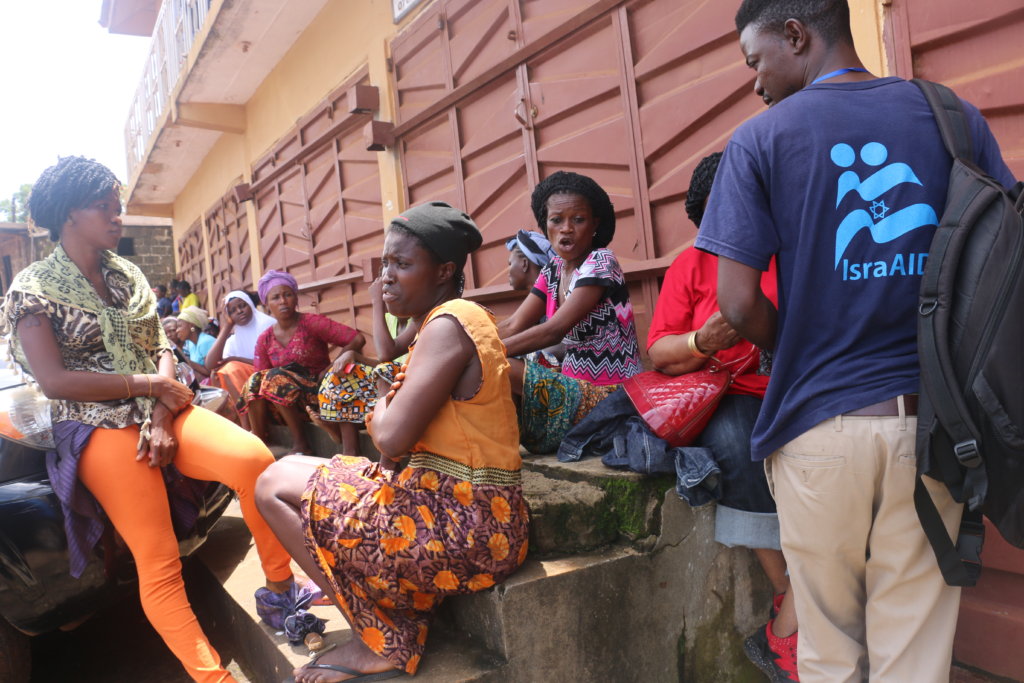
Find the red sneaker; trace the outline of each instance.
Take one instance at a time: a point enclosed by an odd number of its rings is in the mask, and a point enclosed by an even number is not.
[[[781,683],[798,682],[799,678],[797,670],[797,642],[798,632],[782,639],[771,632],[772,620],[744,641],[744,650],[749,659],[767,676],[772,683]]]
[[[770,612],[770,620],[773,620],[778,614],[781,609],[782,604],[787,593],[779,593],[774,595]]]

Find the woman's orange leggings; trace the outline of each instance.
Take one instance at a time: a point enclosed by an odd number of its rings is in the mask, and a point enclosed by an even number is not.
[[[79,478],[97,500],[132,553],[138,569],[141,603],[150,622],[195,681],[214,683],[234,680],[220,664],[220,659],[199,626],[185,592],[176,537],[173,530],[167,492],[159,469],[148,467],[148,460],[135,461],[139,427],[135,425],[120,429],[95,429],[79,461]],[[179,445],[173,464],[185,475],[194,479],[223,482],[237,493],[245,522],[253,535],[265,576],[270,581],[285,581],[291,576],[290,558],[256,508],[253,496],[257,477],[275,460],[263,441],[218,415],[200,408],[188,407],[174,419],[174,433]]]

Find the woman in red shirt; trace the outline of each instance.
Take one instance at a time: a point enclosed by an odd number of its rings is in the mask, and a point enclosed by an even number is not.
[[[744,642],[744,649],[750,659],[774,680],[796,680],[797,621],[779,538],[778,518],[762,465],[751,460],[750,439],[769,378],[759,373],[756,358],[754,363],[738,375],[695,444],[710,449],[721,470],[721,497],[717,503],[715,539],[724,545],[752,548],[776,593],[769,622]],[[719,311],[717,299],[718,257],[691,247],[681,252],[666,273],[648,335],[648,353],[657,370],[675,376],[700,370],[712,356],[723,363],[740,360],[759,351],[729,326]],[[686,202],[687,215],[699,226],[721,154],[717,153],[703,159],[694,171]],[[762,292],[777,306],[777,269],[773,258],[761,281]]]
[[[317,392],[322,373],[332,364],[328,355],[329,345],[340,346],[342,351],[362,349],[366,339],[357,330],[317,314],[298,312],[298,287],[295,278],[282,271],[270,270],[258,281],[259,298],[277,322],[262,333],[256,343],[254,361],[255,372],[246,384],[238,403],[239,414],[248,414],[252,432],[266,440],[267,410],[271,404],[288,428],[292,439],[292,452],[311,453],[301,425],[309,419],[305,408],[317,406]]]

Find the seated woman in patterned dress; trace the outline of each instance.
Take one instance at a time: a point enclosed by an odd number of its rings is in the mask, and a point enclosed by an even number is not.
[[[623,272],[613,253],[607,246],[613,238],[615,227],[614,209],[606,192],[592,178],[559,170],[537,185],[530,202],[538,225],[550,241],[556,255],[541,271],[531,293],[510,318],[504,321],[499,328],[509,356],[518,356],[563,342],[565,349],[561,370],[565,375],[600,385],[618,384],[642,369],[631,303]],[[545,315],[547,319],[540,323],[535,322]]]
[[[267,433],[267,412],[271,405],[288,427],[292,440],[292,452],[311,453],[303,431],[303,423],[307,421],[306,406],[317,406],[317,391],[323,371],[330,366],[329,349],[331,345],[342,347],[342,351],[362,348],[366,339],[356,330],[318,314],[298,312],[298,286],[294,277],[282,271],[269,270],[260,278],[257,289],[260,299],[276,321],[257,338],[254,359],[255,372],[245,386],[237,405],[240,414],[248,413],[252,432],[266,441]]]
[[[393,220],[386,235],[383,256],[383,297],[391,313],[409,317],[418,334],[411,347],[408,363],[384,398],[377,402],[368,428],[381,456],[380,463],[339,454],[329,461],[290,455],[273,465],[257,486],[258,504],[281,541],[301,567],[333,599],[358,636],[294,673],[298,683],[341,681],[359,675],[381,673],[380,678],[415,673],[422,654],[431,616],[444,596],[487,589],[513,573],[527,554],[528,515],[521,488],[518,435],[506,359],[492,314],[477,304],[459,298],[466,255],[481,245],[481,235],[469,216],[439,201],[412,208]]]
[[[377,357],[370,358],[355,350],[348,350],[339,355],[332,368],[324,376],[318,392],[319,410],[312,407],[306,408],[311,420],[325,431],[346,455],[360,455],[359,430],[373,410],[377,400],[377,379],[391,383],[402,362],[416,331],[405,319],[400,319],[386,312],[382,291],[382,281],[379,277],[368,287],[372,305],[373,341]]]

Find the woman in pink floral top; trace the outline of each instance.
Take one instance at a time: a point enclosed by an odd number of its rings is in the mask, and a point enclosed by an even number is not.
[[[311,453],[301,425],[307,420],[306,407],[317,407],[317,393],[321,374],[330,366],[329,346],[339,346],[343,350],[361,350],[366,340],[357,330],[317,314],[301,313],[297,310],[298,296],[296,279],[285,272],[270,270],[259,280],[258,289],[260,299],[277,322],[259,336],[255,347],[254,364],[257,371],[250,378],[241,395],[237,406],[240,413],[249,415],[251,431],[265,440],[267,436],[267,410],[271,406],[286,424],[291,435],[293,453]]]

